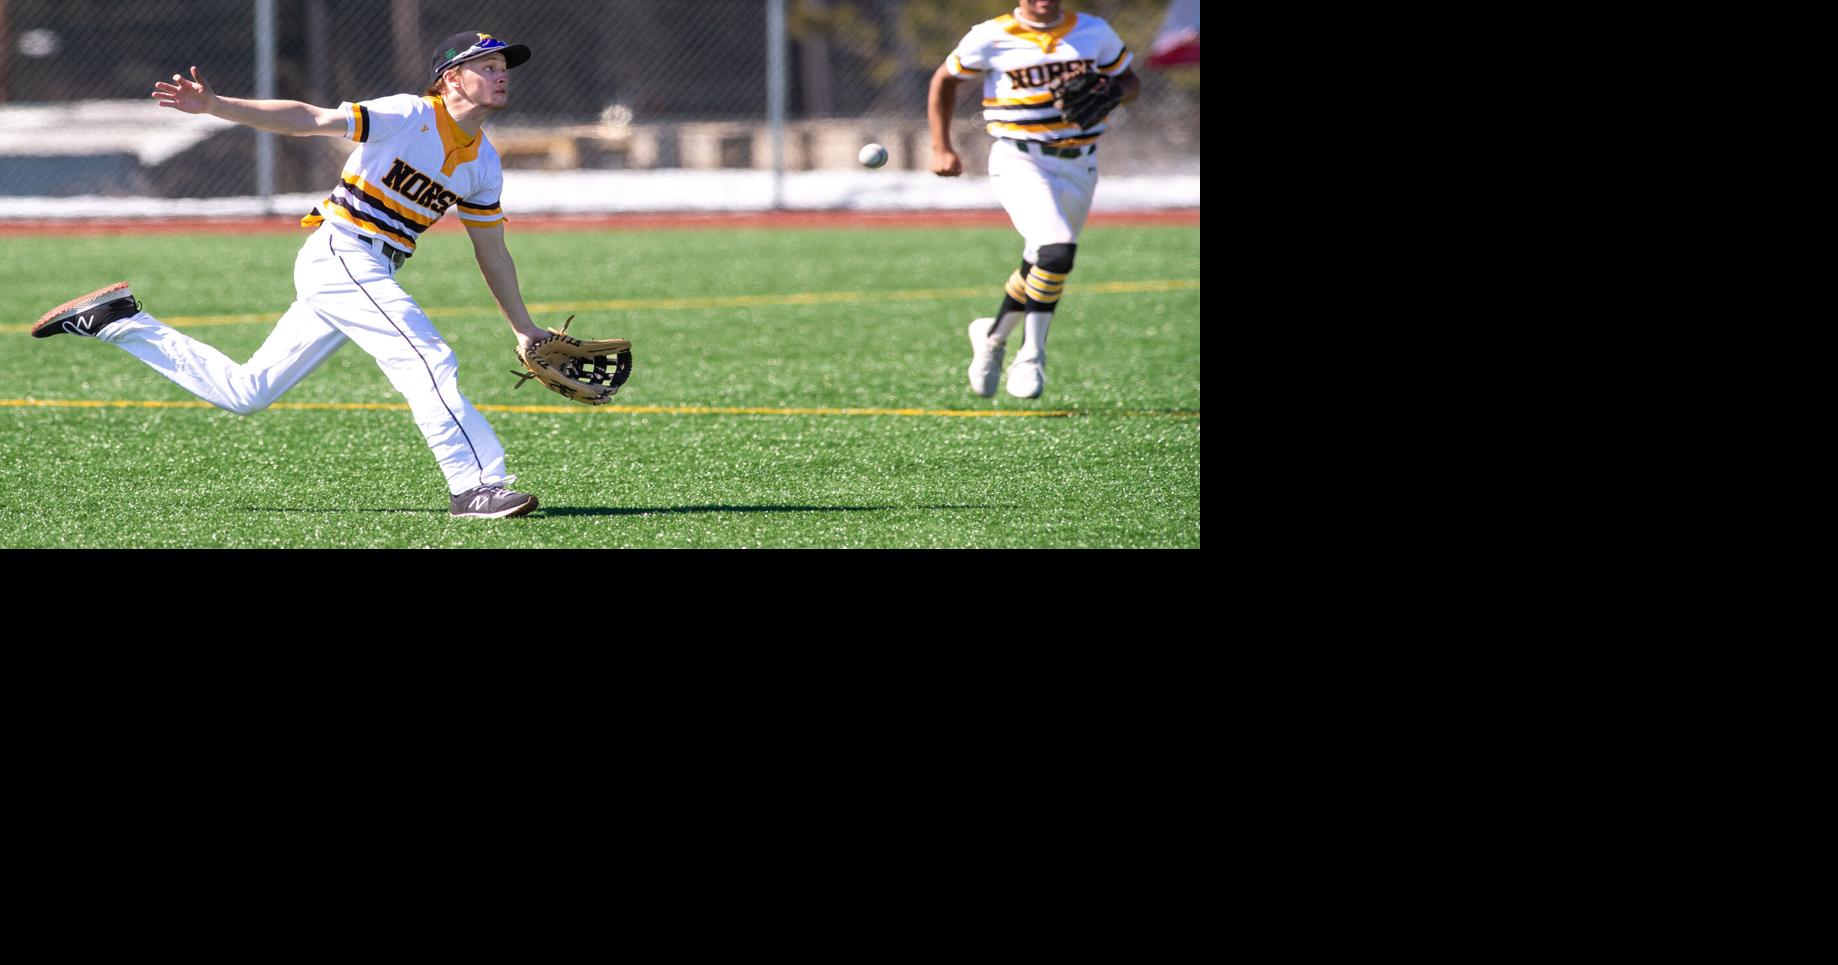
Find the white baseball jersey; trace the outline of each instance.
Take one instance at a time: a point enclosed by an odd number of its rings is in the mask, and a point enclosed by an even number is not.
[[[499,156],[485,135],[470,136],[453,121],[440,97],[403,94],[362,102],[340,104],[348,123],[347,137],[359,143],[344,167],[341,182],[301,225],[316,228],[323,220],[346,232],[364,239],[380,238],[405,252],[413,253],[419,236],[456,204],[463,223],[470,227],[499,227],[504,219],[500,204],[502,173]]]
[[[1059,25],[1044,31],[1036,31],[1009,14],[978,24],[969,31],[945,63],[949,72],[960,79],[982,74],[984,115],[989,133],[994,137],[1048,142],[1065,148],[1094,142],[1108,127],[1103,121],[1086,130],[1068,122],[1052,104],[1045,85],[1064,74],[1096,70],[1115,77],[1127,70],[1134,59],[1112,27],[1098,16],[1067,11]]]

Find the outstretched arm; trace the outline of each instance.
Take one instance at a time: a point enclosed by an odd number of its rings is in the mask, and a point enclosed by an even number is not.
[[[172,82],[157,82],[151,94],[159,106],[173,108],[190,114],[206,114],[264,131],[288,135],[314,135],[343,136],[348,129],[344,113],[336,109],[318,107],[297,101],[240,99],[216,95],[201,75],[197,67],[193,65],[189,81],[178,74],[173,75]]]
[[[527,349],[529,343],[549,336],[550,332],[535,324],[523,303],[515,267],[504,237],[504,228],[500,225],[489,228],[467,228],[480,269],[495,299],[517,336],[520,348]]]

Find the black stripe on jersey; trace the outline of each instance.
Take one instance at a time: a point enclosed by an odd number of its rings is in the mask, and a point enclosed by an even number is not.
[[[501,213],[501,203],[495,203],[485,206],[475,205],[463,200],[457,203],[462,211],[482,215],[489,215]]]
[[[1023,126],[1040,125],[1061,125],[1070,123],[1062,113],[1055,113],[1036,117],[1016,118],[1002,118],[985,115],[986,122],[999,124]]]
[[[1102,71],[1108,71],[1121,62],[1128,52],[1126,45],[1120,52],[1118,57],[1108,64],[1100,65],[1098,69]]]
[[[1045,141],[1022,137],[1015,133],[1006,133],[995,136],[1010,140],[1023,140],[1033,144],[1040,144],[1050,147],[1072,146],[1081,147],[1094,142],[1103,136],[1103,132],[1066,132],[1064,136]],[[1068,144],[1068,142],[1078,142],[1075,144]]]
[[[332,200],[353,217],[379,228],[405,237],[412,243],[418,239],[418,232],[401,226],[392,220],[379,218],[357,206],[355,198],[350,195],[341,198],[338,192],[347,190],[342,186],[334,191]]]
[[[354,103],[353,110],[355,120],[354,141],[362,143],[366,141],[370,131],[369,122],[365,108]]]
[[[984,111],[986,120],[999,123],[1024,124],[1065,123],[1065,117],[1062,113],[1055,111],[1048,113],[1015,117],[1006,117],[990,116],[998,113],[1017,110],[1013,108],[992,108]]]
[[[361,199],[380,212],[385,212],[387,216],[402,223],[406,227],[412,229],[409,233],[414,235],[426,230],[432,226],[434,220],[424,221],[392,209],[379,198],[347,182],[341,182],[337,190],[347,191],[352,197]]]

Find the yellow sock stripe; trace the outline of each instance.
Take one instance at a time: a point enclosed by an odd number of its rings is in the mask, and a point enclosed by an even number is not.
[[[1067,273],[1052,273],[1036,266],[1030,270],[1027,280],[1028,295],[1035,301],[1043,303],[1054,303],[1060,298]]]
[[[1006,293],[1017,301],[1024,301],[1027,296],[1027,286],[1021,272],[1017,269],[1011,276],[1005,287]]]

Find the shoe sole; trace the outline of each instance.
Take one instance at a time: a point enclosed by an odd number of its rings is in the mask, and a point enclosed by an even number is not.
[[[538,499],[532,495],[525,504],[495,513],[490,514],[476,513],[458,513],[452,514],[457,518],[474,518],[489,519],[512,518],[526,515],[538,507]]]
[[[132,297],[130,283],[119,282],[71,300],[53,309],[41,317],[31,330],[32,336],[41,338],[64,332],[60,324],[69,318],[125,297]]]

